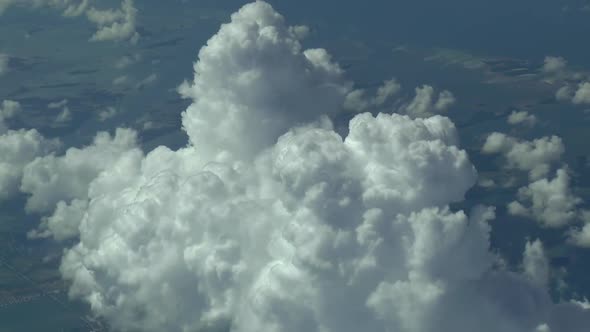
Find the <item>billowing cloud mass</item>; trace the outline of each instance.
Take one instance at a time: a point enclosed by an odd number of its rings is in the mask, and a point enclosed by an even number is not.
[[[573,194],[569,186],[569,176],[565,167],[557,170],[556,175],[552,180],[546,179],[541,179],[534,182],[525,187],[519,189],[518,194],[519,201],[513,201],[508,206],[509,214],[532,217],[546,227],[563,227],[578,218],[578,213],[577,206],[581,203],[581,199]],[[521,202],[527,202],[528,206],[523,205]]]
[[[36,233],[77,242],[65,250],[60,273],[71,282],[70,295],[88,301],[94,313],[106,319],[116,329],[124,331],[203,331],[215,329],[240,332],[365,331],[437,332],[442,331],[522,332],[541,331],[582,332],[590,322],[590,311],[572,303],[553,304],[541,277],[530,278],[531,273],[545,272],[539,243],[526,248],[524,273],[513,273],[495,267],[496,257],[489,251],[489,221],[495,217],[493,208],[479,206],[468,213],[450,210],[449,203],[461,201],[466,193],[478,177],[464,150],[460,150],[455,126],[447,117],[412,118],[405,115],[361,113],[351,119],[346,137],[335,132],[329,116],[341,111],[353,85],[342,77],[344,73],[324,49],[304,50],[297,34],[266,2],[258,1],[242,7],[200,51],[193,82],[185,82],[178,90],[193,102],[181,116],[189,141],[186,147],[175,151],[162,146],[144,155],[136,146],[134,131],[120,129],[114,137],[102,132],[91,146],[41,158],[26,167],[22,190],[32,194],[27,204],[28,210],[54,212]]]
[[[23,174],[23,168],[37,157],[48,153],[56,148],[60,144],[55,140],[46,140],[36,129],[26,130],[22,129],[18,130],[10,130],[5,120],[15,116],[22,108],[19,102],[8,100],[4,100],[0,105],[0,201],[10,198],[19,192],[20,181]]]
[[[136,30],[137,10],[134,6],[133,0],[122,0],[120,9],[98,9],[91,4],[96,3],[100,3],[100,1],[92,0],[0,0],[0,15],[10,7],[15,5],[33,8],[46,7],[50,7],[62,11],[62,15],[66,17],[75,17],[85,15],[89,21],[96,25],[97,30],[93,35],[90,40],[95,41],[104,41],[111,40],[115,41],[128,40],[132,42],[137,42],[139,35]]]
[[[62,157],[50,154],[37,159],[25,166],[21,188],[23,192],[30,194],[26,207],[29,212],[50,212],[58,202],[63,201],[68,202],[74,199],[87,199],[90,185],[102,171],[111,166],[124,155],[136,153],[136,133],[128,129],[118,129],[113,138],[107,131],[97,134],[92,145],[84,148],[69,148]]]
[[[482,148],[482,153],[487,154],[495,154],[499,153],[503,155],[507,162],[506,167],[519,170],[528,171],[530,180],[537,180],[546,176],[551,168],[551,164],[559,161],[565,150],[562,140],[558,136],[545,137],[531,141],[523,141],[502,133],[494,132],[488,136]]]

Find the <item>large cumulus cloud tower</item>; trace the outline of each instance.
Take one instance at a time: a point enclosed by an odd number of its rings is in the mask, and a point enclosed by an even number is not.
[[[485,332],[580,331],[590,318],[588,311],[575,304],[552,304],[543,284],[526,276],[493,268],[496,258],[489,250],[489,222],[494,216],[493,208],[479,207],[468,213],[450,210],[449,203],[462,200],[465,193],[476,181],[476,173],[465,152],[459,148],[455,126],[444,116],[417,119],[395,114],[358,114],[350,123],[346,138],[335,132],[328,116],[339,111],[352,87],[324,49],[303,50],[298,29],[287,26],[283,18],[266,2],[258,1],[242,7],[200,51],[193,82],[183,84],[179,91],[194,102],[181,116],[190,141],[185,148],[174,151],[162,146],[144,155],[124,131],[104,144],[128,148],[128,153],[109,148],[109,162],[81,173],[75,188],[88,187],[76,195],[64,195],[45,231],[58,238],[73,238],[77,244],[65,250],[60,272],[71,282],[70,295],[88,301],[94,313],[108,320],[116,330],[129,331],[190,331],[229,330],[238,332],[363,331],[386,332],[481,331]],[[26,172],[34,175],[43,164],[64,167],[78,153],[39,161]],[[53,182],[35,186],[34,179],[25,179],[35,206],[44,207],[42,190]],[[535,245],[535,261],[542,261],[542,245]],[[87,182],[89,173],[97,176]]]

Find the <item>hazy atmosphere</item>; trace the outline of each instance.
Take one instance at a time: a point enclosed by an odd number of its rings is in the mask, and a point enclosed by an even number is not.
[[[590,330],[590,163],[590,46],[585,41],[590,28],[590,0],[489,1],[469,0],[298,0],[237,1],[229,0],[0,0],[0,332],[474,332],[586,332]]]

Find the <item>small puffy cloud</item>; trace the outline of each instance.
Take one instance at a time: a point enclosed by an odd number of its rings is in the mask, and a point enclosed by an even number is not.
[[[410,116],[415,118],[432,116],[432,115],[446,111],[451,106],[455,103],[455,98],[451,92],[445,90],[440,92],[437,96],[433,87],[426,85],[414,89],[416,94],[413,100],[409,103],[401,107],[399,111]]]
[[[99,121],[103,122],[115,116],[118,112],[118,111],[116,108],[112,107],[107,107],[99,112],[98,115]]]
[[[543,72],[548,73],[553,73],[551,74],[563,72],[562,71],[567,67],[567,61],[562,57],[548,56],[544,58],[544,63],[542,68]]]
[[[580,105],[583,104],[590,104],[590,82],[584,82],[580,83],[576,86],[567,85],[560,88],[556,93],[556,99],[562,101],[568,101],[574,104]]]
[[[502,133],[494,132],[487,137],[481,151],[485,154],[502,154],[507,162],[506,167],[508,168],[521,170],[529,172],[529,178],[532,180],[537,180],[547,175],[551,168],[551,164],[559,161],[565,150],[562,140],[558,136],[545,137],[531,141],[522,141]]]
[[[1,76],[9,70],[9,59],[10,59],[8,55],[1,53],[0,54],[0,76]],[[1,12],[1,3],[0,5],[0,14]]]
[[[132,42],[137,42],[139,35],[136,30],[137,10],[134,6],[133,0],[123,0],[121,4],[121,8],[116,10],[111,9],[103,10],[99,10],[93,7],[86,12],[88,20],[94,23],[98,26],[98,29],[92,37],[91,41],[100,41],[113,40],[117,41],[122,40],[129,40]]]
[[[366,97],[366,91],[362,89],[356,89],[347,94],[343,107],[346,110],[359,113],[367,111],[382,106],[400,91],[401,86],[396,79],[391,79],[383,82],[383,84],[377,89],[375,97]]]
[[[135,53],[137,54],[123,56],[116,61],[114,65],[116,69],[123,69],[128,67],[136,63],[141,60],[141,56],[139,53]]]
[[[137,10],[134,6],[133,0],[122,0],[120,9],[99,9],[90,6],[92,0],[0,0],[0,15],[8,8],[14,5],[34,8],[45,7],[55,8],[62,11],[63,17],[77,17],[83,15],[92,23],[97,26],[97,30],[90,39],[93,41],[104,41],[111,40],[115,41],[128,40],[134,43],[139,39],[139,35],[136,30]]]
[[[575,91],[569,86],[563,86],[557,90],[555,96],[557,100],[562,101],[569,101],[573,98]]]
[[[0,134],[4,133],[9,129],[5,121],[6,120],[12,117],[21,111],[21,106],[19,102],[10,100],[3,100],[0,106]]]
[[[532,127],[537,123],[537,119],[535,115],[531,114],[530,114],[526,111],[513,111],[508,117],[507,122],[512,125],[517,125],[522,124],[527,126]]]
[[[402,86],[394,79],[384,81],[383,85],[378,88],[377,93],[375,97],[375,104],[379,106],[383,104],[390,98],[398,93]]]
[[[573,104],[590,104],[590,82],[582,82],[578,87],[572,99]]]
[[[533,218],[545,227],[557,228],[565,226],[578,218],[577,206],[581,203],[581,199],[572,193],[569,184],[569,176],[565,167],[557,170],[556,175],[552,180],[546,179],[541,179],[531,183],[528,186],[520,188],[518,192],[518,201],[511,202],[508,206],[508,213],[515,215],[529,217]]]

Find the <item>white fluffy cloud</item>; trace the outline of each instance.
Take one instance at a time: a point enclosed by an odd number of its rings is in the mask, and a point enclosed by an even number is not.
[[[391,79],[384,82],[377,90],[374,96],[368,97],[365,89],[356,89],[349,92],[346,96],[344,103],[344,109],[350,111],[359,113],[369,111],[381,111],[386,109],[385,104],[389,101],[393,101],[391,109],[401,114],[405,114],[413,118],[423,118],[447,111],[449,107],[455,103],[455,97],[450,91],[444,90],[437,93],[433,87],[428,85],[424,85],[416,88],[414,97],[409,101],[404,101],[398,98],[397,100],[391,98],[397,95],[401,88],[401,85],[395,79]]]
[[[30,194],[27,204],[27,210],[33,212],[49,212],[61,201],[69,202],[74,199],[86,199],[88,195],[89,185],[103,170],[112,165],[125,154],[136,152],[136,132],[126,129],[118,129],[114,137],[105,132],[98,133],[92,145],[84,148],[71,148],[66,151],[65,155],[59,156],[52,154],[39,158],[26,165],[22,181],[21,190],[26,193]]]
[[[356,89],[347,94],[344,104],[344,108],[349,111],[358,112],[358,113],[368,111],[374,108],[383,106],[385,103],[398,93],[401,88],[401,86],[396,79],[391,79],[383,82],[383,83],[377,90],[375,96],[368,98],[366,95],[366,91],[362,89]]]
[[[512,125],[521,125],[519,124],[525,125],[531,127],[535,125],[537,121],[536,115],[530,114],[526,111],[513,111],[508,117],[507,122]]]
[[[34,8],[45,7],[51,7],[62,11],[62,15],[66,17],[74,17],[82,15],[86,15],[87,19],[96,25],[97,30],[90,39],[93,41],[101,41],[112,40],[114,41],[127,40],[134,42],[138,41],[139,35],[136,30],[137,10],[134,6],[133,0],[122,0],[120,9],[98,9],[92,5],[96,0],[0,0],[0,15],[10,7],[16,5]]]
[[[562,72],[567,66],[567,61],[562,57],[549,56],[545,57],[544,62],[542,69],[545,73],[549,73],[554,74]]]
[[[572,86],[568,85],[561,87],[556,93],[556,99],[563,101],[568,101],[574,104],[590,104],[590,82],[582,82],[576,86]]]
[[[579,85],[577,90],[576,91],[573,96],[572,101],[575,104],[590,104],[590,82],[584,82]]]
[[[131,331],[199,331],[217,328],[238,332],[363,331],[433,332],[437,331],[530,332],[543,326],[559,332],[579,332],[590,322],[590,312],[574,304],[553,304],[544,286],[526,276],[493,268],[495,257],[489,250],[489,221],[495,216],[492,208],[478,207],[469,213],[451,210],[447,204],[462,200],[466,191],[475,183],[477,175],[465,152],[458,147],[456,128],[448,118],[437,116],[420,120],[397,114],[359,114],[351,120],[346,138],[335,132],[327,116],[340,111],[353,85],[344,79],[342,70],[323,49],[303,50],[298,35],[271,6],[259,0],[240,9],[200,51],[193,82],[183,84],[179,90],[193,102],[181,116],[190,144],[176,152],[161,146],[145,155],[135,147],[134,132],[120,129],[114,138],[102,133],[91,147],[69,150],[65,156],[47,156],[27,166],[23,189],[32,194],[28,204],[29,210],[54,211],[38,232],[61,239],[74,237],[77,243],[65,251],[60,272],[71,282],[70,295],[88,301],[94,313],[106,319],[115,329]],[[527,271],[540,269],[535,244],[528,252]]]
[[[551,168],[551,164],[559,161],[565,149],[561,139],[557,136],[545,137],[531,141],[522,141],[502,133],[494,132],[488,136],[482,148],[482,153],[489,154],[495,154],[500,153],[505,157],[507,162],[506,167],[530,172],[528,177],[532,180],[541,179],[547,175]]]
[[[139,35],[136,30],[137,10],[134,6],[133,0],[123,0],[121,4],[121,8],[115,10],[111,9],[103,10],[99,10],[95,8],[90,8],[86,13],[88,19],[97,25],[98,29],[92,37],[91,40],[97,41],[114,40],[129,40],[136,43],[139,38]]]
[[[414,118],[431,116],[434,114],[440,113],[445,111],[455,103],[455,98],[451,92],[446,90],[441,91],[437,97],[433,87],[426,85],[415,88],[416,95],[412,101],[401,108],[400,112],[407,114]]]
[[[4,100],[0,105],[0,201],[11,197],[18,193],[21,179],[23,174],[23,168],[37,157],[48,153],[57,147],[59,143],[55,140],[47,140],[35,130],[10,130],[4,119],[9,119],[21,111],[21,105],[17,102],[9,100]]]
[[[3,100],[0,106],[0,134],[4,134],[8,130],[8,126],[5,121],[10,118],[17,114],[17,113],[21,111],[21,106],[18,102],[10,100]]]
[[[529,216],[540,222],[543,226],[550,227],[561,227],[565,226],[578,218],[578,213],[577,206],[581,203],[581,199],[573,194],[569,186],[569,176],[565,167],[557,170],[556,175],[552,180],[546,179],[541,179],[531,183],[527,186],[519,189],[518,196],[519,201],[513,201],[508,206],[508,212],[514,215]],[[523,205],[521,202],[525,202],[528,206]]]

